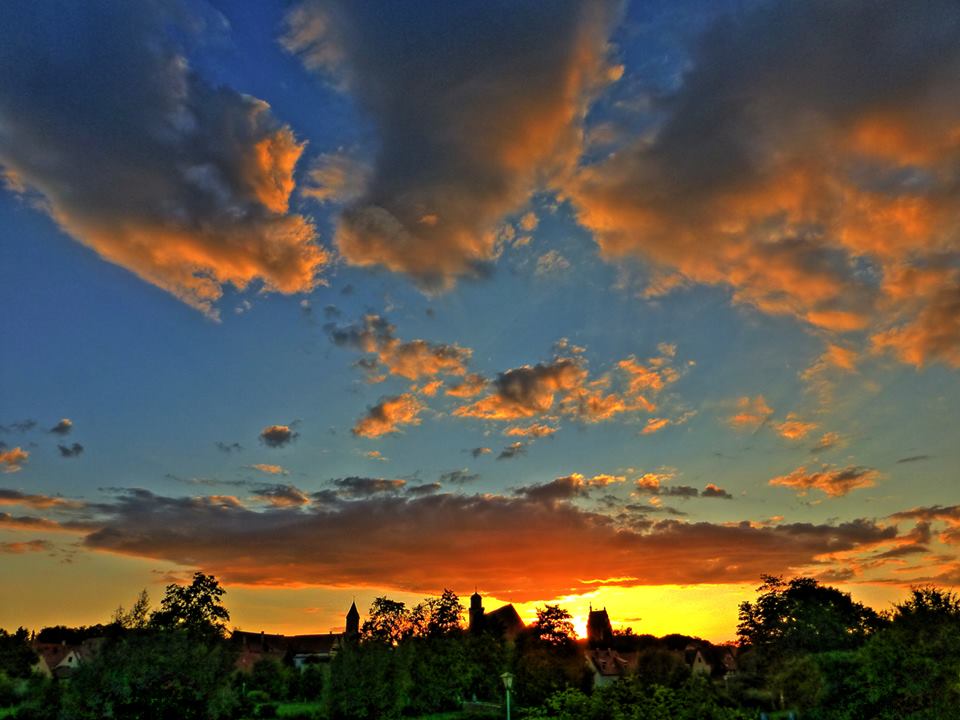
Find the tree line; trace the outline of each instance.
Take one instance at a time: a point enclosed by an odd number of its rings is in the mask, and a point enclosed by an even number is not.
[[[680,635],[658,637],[615,631],[613,649],[634,658],[631,672],[611,685],[595,688],[568,612],[555,604],[538,608],[536,622],[509,642],[495,633],[469,632],[463,623],[464,607],[450,589],[411,607],[386,597],[375,598],[357,637],[344,636],[332,661],[296,669],[290,663],[264,657],[247,674],[235,670],[239,647],[228,639],[224,590],[213,576],[196,573],[188,585],[169,585],[155,610],[145,592],[127,609],[120,607],[109,623],[85,628],[47,627],[36,636],[36,641],[74,644],[103,637],[99,651],[80,666],[68,682],[55,682],[30,672],[36,660],[26,631],[0,632],[0,709],[19,720],[87,720],[113,718],[224,720],[275,716],[279,703],[302,702],[302,716],[325,719],[414,717],[459,710],[466,702],[500,717],[501,673],[512,672],[516,717],[572,720],[740,720],[782,710],[816,720],[927,720],[956,717],[960,701],[960,597],[935,587],[914,588],[908,598],[885,612],[876,612],[837,589],[807,578],[764,577],[756,598],[739,606],[737,672],[693,677],[680,652],[697,638]]]

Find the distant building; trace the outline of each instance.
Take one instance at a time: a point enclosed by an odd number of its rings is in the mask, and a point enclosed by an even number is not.
[[[480,633],[485,632],[512,640],[525,629],[525,625],[513,605],[508,604],[488,613],[483,609],[482,598],[476,591],[471,597],[469,612],[469,630],[473,633]]]
[[[266,659],[289,663],[300,670],[308,665],[328,662],[333,659],[345,639],[359,636],[360,615],[354,601],[346,616],[345,632],[341,633],[328,633],[287,636],[280,634],[257,633],[235,630],[230,637],[238,651],[235,668],[248,673],[258,661]]]
[[[586,661],[587,667],[593,677],[593,687],[603,687],[629,675],[636,675],[639,655],[638,651],[622,652],[609,648],[595,648],[586,650]]]
[[[34,671],[44,676],[61,680],[69,679],[83,663],[87,662],[98,654],[106,638],[89,638],[78,644],[32,642],[31,647],[39,658],[33,667]]]
[[[613,629],[607,612],[605,608],[601,610],[593,610],[591,605],[588,617],[587,626],[587,637],[589,648],[610,648],[613,644]]]

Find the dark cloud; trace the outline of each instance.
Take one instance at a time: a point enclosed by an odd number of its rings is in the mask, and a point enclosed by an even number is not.
[[[618,3],[557,0],[546,13],[539,4],[470,1],[433,5],[323,1],[299,3],[288,16],[284,46],[301,57],[307,67],[322,70],[350,95],[378,130],[378,150],[361,196],[345,208],[336,230],[336,243],[347,261],[361,266],[379,265],[411,275],[421,286],[432,289],[449,287],[459,275],[482,275],[496,254],[496,228],[504,216],[521,208],[544,178],[573,164],[579,151],[581,125],[592,92],[616,76],[606,63],[607,37],[617,16]]]
[[[228,443],[220,441],[217,441],[215,444],[218,450],[225,453],[230,453],[236,451],[238,452],[243,450],[243,446],[237,442]]]
[[[211,315],[226,283],[241,289],[260,281],[265,289],[289,293],[311,290],[328,254],[315,243],[315,230],[309,218],[288,212],[294,168],[304,147],[263,101],[226,87],[206,84],[188,58],[193,49],[228,28],[227,20],[204,4],[164,0],[133,4],[120,0],[99,0],[81,5],[0,4],[0,66],[29,68],[29,72],[8,72],[0,90],[0,160],[11,187],[43,197],[37,202],[63,230],[107,259]]]
[[[499,460],[513,459],[526,454],[528,445],[520,441],[516,441],[503,448],[503,449],[498,455],[496,459]]]
[[[471,472],[465,468],[463,469],[458,469],[442,473],[439,478],[439,482],[451,484],[461,484],[473,482],[480,478],[480,474]]]
[[[264,428],[259,435],[260,441],[269,447],[274,448],[278,448],[286,446],[300,435],[292,429],[292,427],[285,425],[272,425]]]
[[[527,486],[517,489],[515,493],[533,501],[551,503],[566,501],[579,497],[585,497],[590,490],[581,477],[574,475],[570,476],[560,477],[546,483]]]
[[[661,488],[659,494],[672,497],[687,498],[698,497],[699,493],[698,489],[691,486],[680,485],[676,486],[665,486]]]
[[[341,317],[342,313],[337,306],[331,304],[324,307],[324,314],[327,319],[332,320],[336,319]]]
[[[405,480],[399,479],[389,479],[352,476],[333,480],[333,484],[340,496],[348,498],[362,498],[384,493],[394,493],[404,488],[407,484]]]
[[[62,508],[81,508],[86,504],[82,501],[65,499],[61,497],[38,494],[27,494],[16,490],[0,488],[0,505],[15,505],[39,509]]]
[[[492,452],[491,448],[485,447],[476,447],[469,450],[469,451],[473,458],[478,458],[483,455],[488,454]]]
[[[73,422],[67,418],[62,418],[57,424],[50,428],[49,432],[61,435],[66,435],[70,433],[73,427]]]
[[[708,483],[701,493],[701,497],[709,498],[732,499],[733,496],[727,491],[720,487],[712,483]]]
[[[440,492],[442,489],[440,482],[435,482],[431,483],[427,483],[413,486],[407,486],[406,491],[409,495],[416,496],[422,496]]]
[[[923,461],[930,459],[930,455],[916,455],[898,459],[896,462],[898,464],[902,464]]]
[[[275,507],[297,507],[308,504],[311,498],[301,490],[292,485],[287,484],[283,485],[275,485],[263,486],[255,490],[253,494],[256,499],[264,501]]]
[[[77,457],[84,452],[84,446],[78,443],[74,443],[69,446],[58,444],[58,449],[61,457],[68,458],[72,458]]]
[[[87,548],[180,563],[214,573],[226,582],[380,586],[415,592],[434,589],[439,581],[456,588],[478,583],[497,596],[522,601],[582,591],[588,587],[571,578],[636,578],[625,585],[753,582],[762,573],[790,574],[808,566],[824,554],[867,550],[897,538],[896,529],[861,520],[837,524],[798,523],[766,526],[659,520],[634,530],[603,514],[587,511],[565,502],[544,502],[524,496],[430,494],[422,497],[380,492],[358,499],[260,511],[221,497],[167,498],[138,489],[102,505],[96,529],[87,533],[83,541]]]
[[[0,432],[9,433],[25,433],[34,429],[38,424],[36,420],[30,419],[25,419],[27,420],[15,421],[6,425],[0,425]]]

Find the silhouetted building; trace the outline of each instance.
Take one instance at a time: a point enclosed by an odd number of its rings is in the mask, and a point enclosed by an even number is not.
[[[610,648],[613,644],[613,632],[611,623],[606,609],[594,611],[591,606],[588,617],[587,628],[587,635],[588,643],[591,648]]]
[[[518,613],[512,604],[505,605],[493,611],[486,613],[482,604],[482,599],[479,593],[475,592],[471,597],[469,612],[469,628],[471,632],[476,633],[486,632],[513,640],[526,627]]]
[[[336,655],[344,639],[357,636],[359,632],[360,616],[354,602],[346,615],[345,633],[328,633],[287,636],[279,634],[258,633],[235,630],[230,637],[237,649],[236,669],[249,672],[259,660],[268,659],[289,663],[298,668],[317,663],[329,662]]]
[[[345,634],[349,637],[355,637],[359,635],[360,629],[360,615],[354,600],[346,616],[346,621]]]

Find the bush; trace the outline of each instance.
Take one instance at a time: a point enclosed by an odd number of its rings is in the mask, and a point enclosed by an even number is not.
[[[259,704],[256,710],[256,718],[276,718],[278,715],[278,704],[271,702]]]

